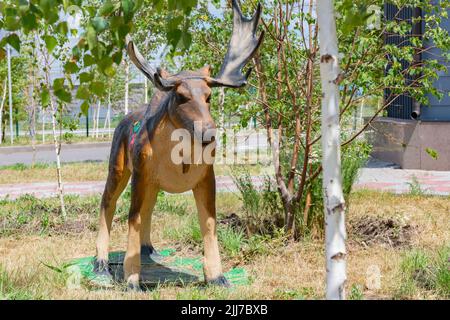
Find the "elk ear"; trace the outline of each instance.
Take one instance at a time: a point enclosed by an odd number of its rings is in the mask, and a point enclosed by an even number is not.
[[[209,77],[211,73],[211,66],[209,65],[205,65],[205,66],[199,69],[198,72],[203,75]]]
[[[157,71],[159,75],[163,78],[165,78],[165,79],[170,77],[171,75],[164,69],[159,67],[158,69],[157,67]]]
[[[157,71],[158,72],[154,73],[154,81],[155,85],[159,90],[164,91],[169,91],[171,90],[180,84],[180,80],[178,79],[166,79],[171,76],[168,72],[163,69],[157,67]]]

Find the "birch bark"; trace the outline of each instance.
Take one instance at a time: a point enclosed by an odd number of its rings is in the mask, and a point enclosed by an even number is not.
[[[2,99],[0,105],[0,144],[2,144],[3,136],[2,137],[3,130],[2,126],[3,118],[2,119],[4,104],[5,106],[7,88],[7,81],[5,78],[3,89],[3,94]]]
[[[345,222],[345,205],[342,188],[340,149],[339,98],[339,82],[341,75],[338,60],[338,48],[334,10],[334,4],[332,0],[318,0],[317,5],[317,14],[319,30],[320,62],[320,72],[322,88],[322,149],[323,183],[325,219],[326,260],[327,282],[326,299],[345,299],[346,265],[346,254],[345,241],[346,237]]]

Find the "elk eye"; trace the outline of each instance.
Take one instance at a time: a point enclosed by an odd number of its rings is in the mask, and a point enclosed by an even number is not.
[[[210,103],[211,99],[211,95],[209,95],[206,100],[207,103]]]
[[[181,94],[177,94],[177,99],[179,104],[183,104],[188,102],[189,100],[189,98]]]

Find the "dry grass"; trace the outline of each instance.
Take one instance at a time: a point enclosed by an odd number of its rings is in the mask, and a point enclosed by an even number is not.
[[[30,183],[35,182],[39,182],[56,181],[56,166],[52,164],[38,164],[34,167],[21,165],[7,166],[0,169],[0,184]],[[80,163],[66,163],[62,164],[62,175],[64,181],[95,181],[106,180],[108,170],[108,166],[107,162],[84,162]]]
[[[247,270],[251,277],[250,285],[227,290],[215,288],[201,288],[191,285],[183,287],[162,286],[154,290],[142,293],[129,293],[119,290],[91,290],[84,286],[80,289],[66,289],[64,275],[51,270],[44,266],[40,261],[53,265],[60,265],[72,258],[93,255],[95,251],[95,232],[86,229],[78,233],[44,235],[34,234],[14,234],[0,239],[0,266],[4,267],[3,283],[8,283],[14,298],[87,299],[280,299],[319,299],[324,297],[324,256],[323,239],[305,239],[299,242],[286,243],[278,238],[271,239],[261,244],[264,248],[263,253],[257,253],[249,257],[233,256],[222,253],[226,270],[237,264]],[[366,247],[353,240],[355,235],[349,233],[348,252],[348,292],[359,291],[363,298],[440,299],[445,297],[431,290],[418,287],[406,292],[401,290],[403,278],[401,266],[406,254],[414,250],[423,250],[427,252],[437,252],[439,248],[448,247],[450,243],[450,199],[442,197],[398,196],[385,193],[359,191],[352,195],[348,216],[349,225],[362,217],[403,219],[405,223],[412,225],[415,231],[412,235],[409,244],[394,248],[384,244],[372,244]],[[156,248],[171,247],[177,248],[179,255],[201,255],[201,245],[190,243],[168,236],[168,229],[184,229],[189,222],[185,216],[159,210],[154,216],[153,221],[154,230],[152,238]],[[234,194],[218,194],[218,211],[220,215],[228,215],[234,212],[239,214],[240,203]],[[113,228],[111,246],[112,250],[124,250],[126,242],[126,224],[116,221]],[[381,288],[369,290],[366,286],[366,271],[374,266],[381,271]],[[194,204],[191,196],[175,196],[174,201],[183,208],[191,219],[195,213]],[[2,208],[0,203],[0,217]]]
[[[41,182],[56,181],[56,168],[54,164],[44,164],[38,163],[33,167],[21,164],[10,166],[0,167],[0,184],[30,183],[35,182]],[[63,181],[69,182],[88,181],[101,181],[106,180],[108,171],[108,162],[75,162],[71,163],[62,163],[62,173]],[[258,175],[267,173],[267,167],[257,164],[252,165],[245,165],[251,175]],[[229,175],[233,166],[229,165],[215,165],[215,171],[216,175]]]

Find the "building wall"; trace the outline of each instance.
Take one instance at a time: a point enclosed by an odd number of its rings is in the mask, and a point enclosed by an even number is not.
[[[433,84],[443,95],[443,99],[439,100],[431,94],[428,95],[429,105],[422,105],[419,118],[423,121],[450,121],[450,63],[445,61],[440,50],[433,48],[434,44],[431,42],[424,42],[424,48],[431,48],[422,54],[421,59],[426,60],[437,59],[442,64],[446,66],[447,70],[438,73],[439,77]],[[387,111],[388,117],[402,119],[411,119],[413,107],[413,99],[407,95],[402,95],[394,99]],[[384,12],[387,20],[398,19],[403,19],[407,21],[411,21],[414,11],[412,7],[405,7],[399,12],[397,7],[391,3],[384,4]],[[409,45],[409,37],[415,32],[413,27],[408,37],[403,36],[391,35],[385,38],[385,42],[389,44],[393,44],[401,46]],[[441,27],[450,32],[450,18],[443,18],[440,24]],[[434,4],[439,3],[439,0],[429,0]],[[385,97],[389,96],[389,90],[385,90]],[[408,64],[404,61],[401,61],[406,69]],[[446,9],[449,17],[450,17],[450,9]],[[423,33],[425,23],[423,21],[422,26]]]
[[[435,48],[433,48],[426,52],[422,55],[422,59],[438,59],[442,64],[446,65],[447,69],[448,70],[439,72],[439,78],[434,82],[434,86],[443,93],[443,99],[439,101],[437,98],[432,95],[428,95],[430,104],[429,107],[425,105],[421,107],[421,112],[420,119],[424,121],[450,121],[450,62],[443,61],[442,56],[442,52]],[[448,18],[442,20],[440,26],[450,32],[450,19]],[[425,46],[431,47],[433,43],[425,43]],[[450,17],[450,9],[447,9],[448,16]],[[435,0],[431,2],[437,2]]]
[[[389,118],[385,117],[378,117],[371,125],[371,129],[368,134],[369,140],[373,147],[372,157],[385,161],[389,161],[397,164],[404,169],[413,169],[450,171],[450,123],[441,121],[439,122],[420,121]],[[434,150],[438,153],[437,159],[432,158],[427,152],[427,148]]]

